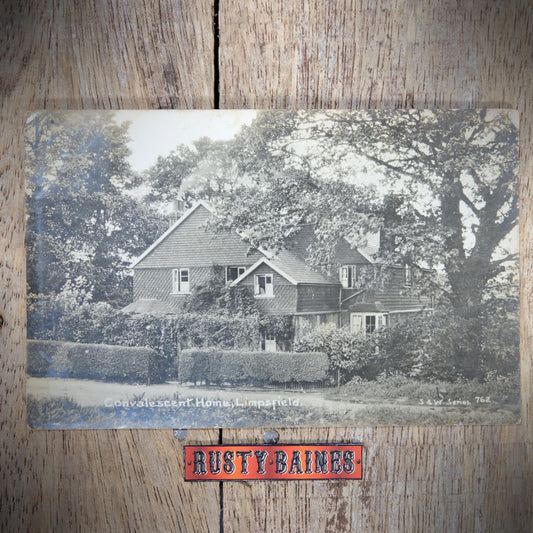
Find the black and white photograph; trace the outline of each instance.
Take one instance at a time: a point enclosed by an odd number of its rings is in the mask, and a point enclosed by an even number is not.
[[[39,429],[114,428],[171,428],[489,424],[520,423],[518,216],[518,114],[510,109],[345,111],[332,110],[42,111],[29,115],[26,122],[27,368],[28,423]]]

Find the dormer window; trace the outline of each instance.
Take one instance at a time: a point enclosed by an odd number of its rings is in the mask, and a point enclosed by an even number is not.
[[[360,273],[357,265],[345,265],[340,268],[339,273],[339,277],[342,287],[347,289],[352,288],[356,288]]]
[[[227,267],[226,268],[226,283],[230,283],[232,282],[240,276],[246,271],[246,267],[242,266],[229,266]]]
[[[254,296],[259,298],[260,297],[273,297],[273,278],[272,274],[259,274],[255,275],[254,284]]]

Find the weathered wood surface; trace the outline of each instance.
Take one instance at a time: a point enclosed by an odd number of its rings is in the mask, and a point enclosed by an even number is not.
[[[214,83],[212,5],[210,0],[192,2],[123,0],[91,2],[51,1],[20,2],[16,0],[0,4],[0,91],[2,108],[0,146],[0,312],[6,320],[0,335],[0,532],[39,531],[219,531],[219,487],[215,484],[184,484],[182,442],[173,438],[172,431],[73,431],[51,432],[30,430],[25,423],[25,311],[24,206],[22,160],[22,134],[26,113],[35,109],[212,107]],[[218,442],[219,430],[189,431],[187,443]]]
[[[282,442],[334,442],[362,440],[366,446],[364,482],[288,482],[224,483],[223,495],[223,531],[530,531],[532,527],[533,490],[532,401],[532,293],[531,178],[533,167],[533,23],[529,1],[389,1],[220,0],[219,98],[221,107],[445,107],[506,106],[521,111],[522,376],[523,420],[519,426],[304,429],[279,429]],[[0,531],[219,531],[220,490],[217,483],[183,483],[181,446],[170,431],[32,431],[26,427],[24,372],[25,312],[22,155],[22,131],[25,113],[38,108],[208,108],[214,105],[214,49],[212,1],[163,0],[72,2],[57,0],[27,2],[2,1],[0,11],[0,311],[6,322],[0,333]],[[223,431],[223,442],[261,442],[263,429]],[[187,443],[217,443],[218,431],[189,431]]]
[[[331,107],[335,108],[396,107],[431,107],[454,108],[485,106],[517,108],[521,114],[521,171],[522,361],[523,423],[514,427],[443,427],[315,429],[280,429],[280,442],[364,441],[366,453],[363,482],[326,482],[225,484],[223,493],[224,531],[533,531],[532,390],[532,317],[531,177],[533,169],[532,138],[533,112],[533,13],[530,2],[384,1],[360,0],[271,2],[267,0],[235,0],[221,3],[220,24],[220,107]],[[262,429],[244,431],[224,430],[223,443],[261,442]]]

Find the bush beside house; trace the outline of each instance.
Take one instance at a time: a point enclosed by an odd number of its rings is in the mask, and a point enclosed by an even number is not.
[[[488,323],[480,326],[445,313],[435,313],[425,315],[417,315],[394,326],[375,331],[370,335],[350,332],[349,328],[314,330],[294,343],[295,351],[322,351],[329,357],[331,377],[340,385],[347,383],[354,379],[375,380],[381,375],[403,375],[430,382],[442,380],[451,382],[474,378],[483,380],[495,376],[516,376],[519,370],[517,357],[519,340],[516,334],[517,324],[514,318],[500,317],[500,324]],[[478,356],[474,368],[468,349],[474,334],[480,339]]]

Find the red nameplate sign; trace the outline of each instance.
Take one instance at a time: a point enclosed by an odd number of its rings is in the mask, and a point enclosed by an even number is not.
[[[241,445],[199,446],[185,446],[185,481],[257,480],[278,480],[341,479],[362,479],[362,444],[344,444],[342,445],[281,445],[245,446]]]

